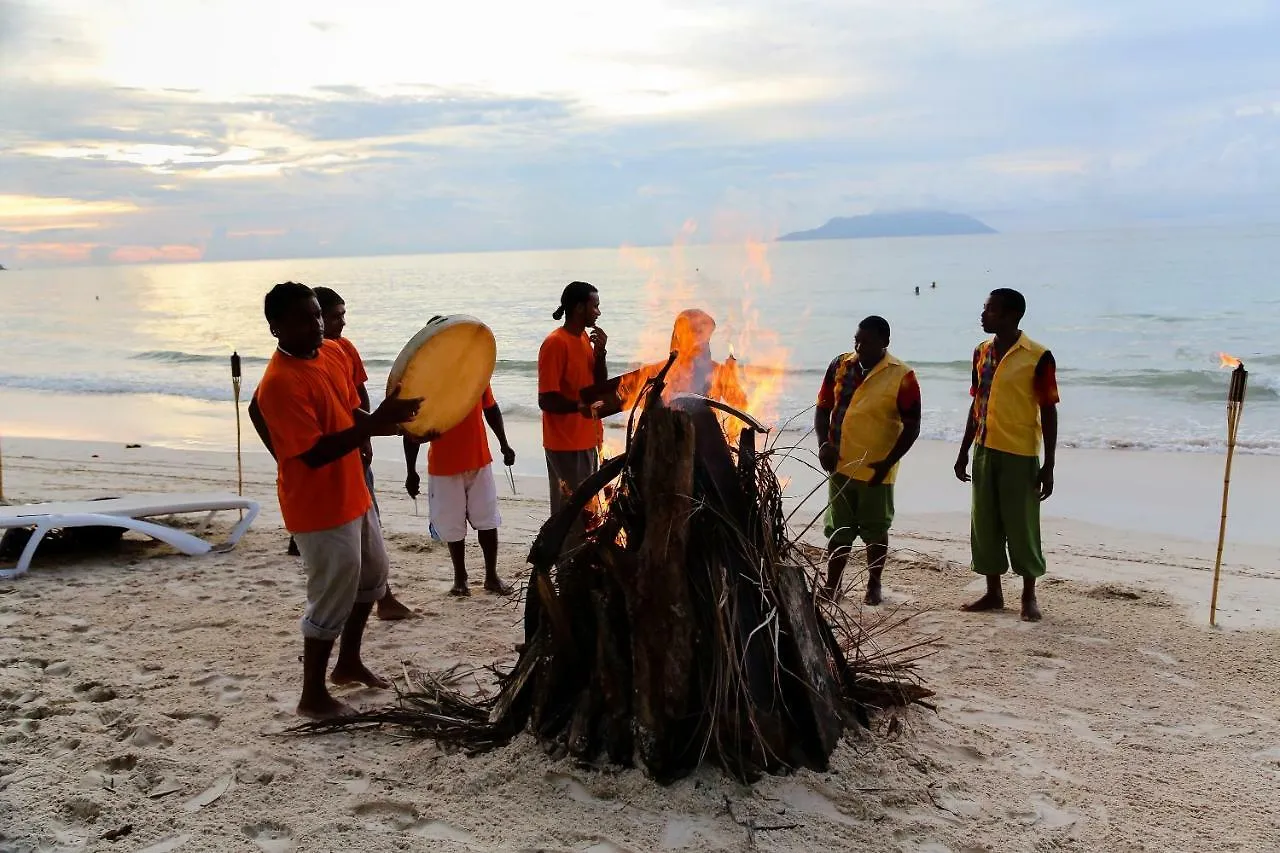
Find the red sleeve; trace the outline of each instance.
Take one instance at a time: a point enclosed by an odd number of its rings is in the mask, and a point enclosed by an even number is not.
[[[834,409],[836,404],[835,395],[835,376],[841,359],[837,358],[831,362],[825,374],[817,399],[817,407],[829,411]]]
[[[983,346],[979,345],[975,350],[973,354],[971,380],[970,397],[976,397],[979,385],[979,373],[981,361],[983,357]]]
[[[920,418],[922,409],[921,396],[919,384],[914,371],[909,371],[902,379],[898,393],[897,402],[900,415],[905,418]]]
[[[356,385],[358,386],[367,382],[368,376],[363,364],[363,362],[358,350],[352,342],[345,338],[341,338],[339,342],[344,344],[344,348],[352,363],[352,376]]]
[[[1034,376],[1034,389],[1038,404],[1043,407],[1059,404],[1059,394],[1056,379],[1056,363],[1051,351],[1046,351],[1037,364]]]
[[[553,334],[544,341],[539,351],[538,362],[538,394],[552,392],[560,393],[568,361],[568,351],[562,336]]]
[[[487,386],[482,396],[481,405],[483,409],[490,409],[497,405],[496,400],[493,394],[491,386]]]
[[[268,430],[277,459],[294,458],[311,449],[323,434],[311,394],[295,377],[278,375],[265,380],[258,388],[258,405]]]

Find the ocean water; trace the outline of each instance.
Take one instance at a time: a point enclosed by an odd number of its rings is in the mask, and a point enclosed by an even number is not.
[[[951,441],[959,437],[967,407],[970,355],[982,336],[977,317],[986,294],[995,287],[1016,286],[1029,300],[1025,331],[1054,351],[1059,366],[1061,441],[1073,446],[1209,451],[1223,448],[1228,372],[1219,367],[1220,350],[1241,357],[1250,371],[1249,395],[1240,435],[1242,452],[1280,454],[1280,290],[1274,280],[1280,265],[1280,228],[1179,229],[783,243],[724,243],[715,245],[29,270],[0,272],[4,335],[0,336],[0,432],[215,448],[234,446],[234,416],[228,358],[234,348],[244,357],[246,403],[274,346],[261,312],[262,295],[274,282],[290,279],[336,288],[348,302],[348,334],[366,358],[375,402],[399,348],[433,315],[463,313],[480,318],[495,331],[500,356],[493,387],[509,421],[536,421],[536,355],[564,283],[576,278],[600,287],[612,371],[664,357],[675,312],[701,306],[719,321],[712,348],[721,359],[732,349],[741,364],[776,368],[777,385],[752,403],[758,414],[781,429],[807,430],[814,398],[830,358],[849,348],[858,321],[867,314],[881,314],[893,325],[893,352],[917,368],[924,396],[924,436]]]

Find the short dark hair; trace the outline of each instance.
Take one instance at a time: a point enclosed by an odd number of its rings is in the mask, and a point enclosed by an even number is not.
[[[284,317],[283,316],[294,303],[303,299],[315,298],[315,293],[311,288],[302,283],[287,281],[275,285],[266,295],[264,301],[264,314],[269,324],[273,324]]]
[[[1019,291],[1008,288],[999,288],[992,291],[990,296],[998,299],[1006,310],[1015,314],[1020,320],[1026,313],[1026,299]]]
[[[589,283],[581,281],[573,281],[565,287],[560,298],[560,305],[553,314],[553,319],[559,320],[574,309],[577,305],[588,301],[591,295],[598,292],[597,288]]]
[[[890,325],[884,318],[877,315],[871,315],[862,320],[859,325],[859,328],[874,332],[881,336],[885,342],[889,342],[891,335]]]
[[[321,286],[313,288],[314,294],[321,308],[322,312],[327,312],[331,309],[339,305],[345,305],[345,301],[336,291],[327,287]]]

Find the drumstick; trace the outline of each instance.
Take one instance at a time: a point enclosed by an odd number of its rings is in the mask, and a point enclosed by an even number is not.
[[[518,495],[518,491],[517,491],[513,473],[511,466],[506,466],[507,471],[513,495]]]

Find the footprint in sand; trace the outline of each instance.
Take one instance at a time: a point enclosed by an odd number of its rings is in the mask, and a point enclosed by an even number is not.
[[[242,827],[244,834],[266,853],[291,853],[297,849],[290,829],[283,824],[271,820]]]
[[[96,703],[107,702],[115,699],[119,696],[114,689],[97,681],[86,681],[76,686],[73,691],[80,700]]]
[[[478,845],[479,841],[475,837],[460,829],[443,822],[436,821],[420,820],[407,830],[415,836],[425,839],[440,841],[450,841],[466,845]]]
[[[216,714],[200,712],[180,711],[172,711],[170,712],[165,712],[165,716],[176,720],[193,722],[203,727],[210,729],[215,729],[222,723],[222,718]]]
[[[136,726],[125,730],[120,739],[134,746],[145,748],[159,747],[164,748],[172,746],[173,740],[145,726]]]
[[[248,680],[244,676],[228,675],[220,673],[208,673],[210,674],[193,679],[190,684],[203,687],[207,693],[212,695],[224,704],[232,704],[242,701],[244,692],[242,685]]]
[[[405,831],[419,823],[420,818],[414,805],[392,801],[373,801],[355,806],[352,810],[353,815],[360,820],[365,828],[371,831],[385,833]]]

